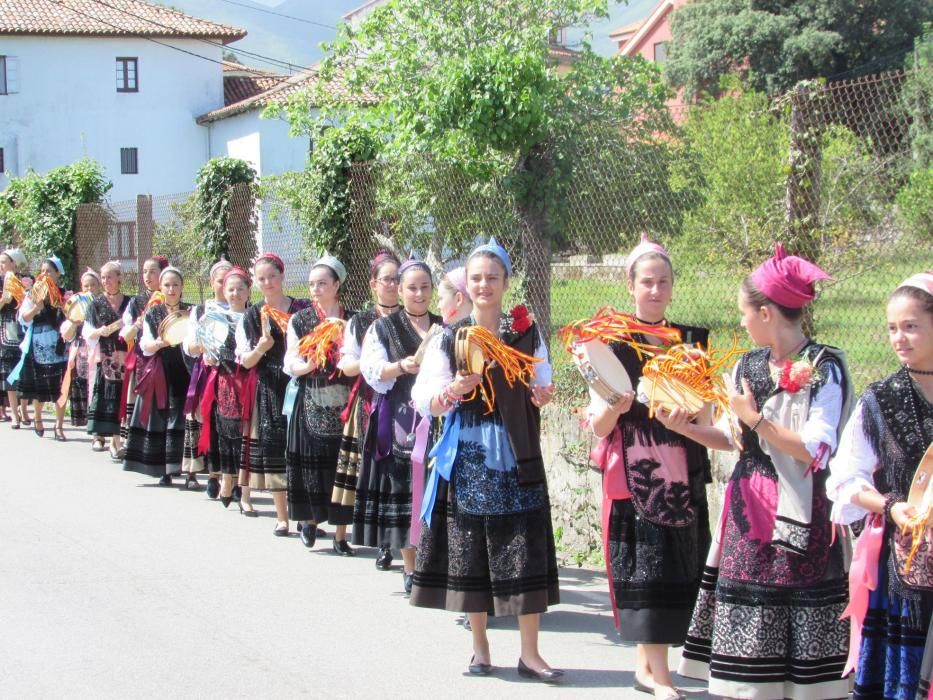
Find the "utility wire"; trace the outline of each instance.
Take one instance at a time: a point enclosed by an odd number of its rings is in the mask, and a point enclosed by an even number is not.
[[[235,0],[221,0],[222,2],[250,9],[255,11],[277,16],[325,28],[337,30],[336,26],[330,25],[299,17],[288,15],[263,8],[239,2]]]

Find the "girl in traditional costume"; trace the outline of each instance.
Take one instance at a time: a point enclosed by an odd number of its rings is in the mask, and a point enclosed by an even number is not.
[[[445,325],[450,326],[466,318],[472,313],[473,305],[467,289],[465,269],[462,265],[451,270],[444,275],[438,285],[438,310]]]
[[[816,265],[785,252],[779,243],[775,255],[744,280],[739,295],[742,324],[758,348],[747,352],[737,364],[729,397],[731,411],[741,424],[735,426],[728,413],[716,427],[691,423],[683,408],[657,414],[668,428],[713,449],[740,448],[739,457],[726,490],[724,507],[705,568],[680,667],[680,675],[709,679],[709,693],[734,698],[844,698],[850,684],[841,678],[848,643],[847,625],[839,620],[847,599],[843,541],[833,536],[825,487],[829,455],[835,450],[853,391],[842,352],[810,340],[802,329],[803,309],[815,297],[813,282],[829,277]],[[733,433],[740,436],[741,445],[733,445]]]
[[[28,344],[18,364],[9,377],[19,380],[18,389],[21,398],[33,402],[35,414],[34,432],[41,438],[44,434],[41,411],[45,402],[57,402],[66,368],[65,344],[59,329],[65,318],[61,310],[64,292],[58,284],[65,270],[60,259],[53,255],[43,262],[31,294],[26,296],[18,314],[18,320],[26,329]],[[56,405],[55,440],[65,441],[63,425],[65,407]]]
[[[247,308],[252,282],[249,272],[234,266],[223,275],[222,284],[227,310],[229,329],[226,339],[216,353],[206,352],[203,357],[207,372],[203,394],[198,397],[201,413],[208,428],[202,430],[198,448],[199,453],[207,455],[208,462],[222,474],[219,498],[225,509],[233,499],[238,502],[242,511],[246,508],[252,509],[247,473],[242,467],[242,439],[243,391],[246,375],[236,363],[236,346],[234,329]]]
[[[105,442],[109,437],[110,442],[109,451],[113,461],[119,461],[122,447],[120,414],[124,380],[126,373],[127,343],[118,331],[122,328],[122,319],[132,299],[121,292],[122,270],[119,262],[109,261],[101,267],[103,294],[96,296],[82,328],[82,334],[88,345],[91,382],[91,395],[89,405],[88,433],[94,436],[92,447],[95,451],[106,451]]]
[[[67,318],[59,329],[64,340],[69,345],[65,379],[62,385],[62,392],[58,400],[63,405],[67,400],[70,404],[70,421],[72,426],[86,426],[88,421],[89,369],[89,347],[83,335],[84,322],[73,322]],[[81,293],[87,295],[93,300],[100,295],[102,287],[100,275],[89,267],[81,277]]]
[[[345,309],[338,299],[339,288],[346,279],[346,269],[338,259],[326,254],[311,267],[308,280],[312,306],[295,313],[289,321],[284,366],[285,373],[292,377],[285,403],[289,419],[286,453],[289,517],[301,523],[300,539],[306,548],[314,547],[317,536],[317,525],[325,520],[336,526],[332,550],[339,555],[352,556],[353,552],[346,539],[346,527],[352,523],[353,508],[345,505],[334,505],[331,501],[343,428],[341,413],[346,409],[353,380],[336,369],[345,328],[343,324],[334,324],[335,320],[346,322],[355,313]],[[300,345],[314,339],[314,344],[304,353]]]
[[[207,313],[226,310],[227,304],[224,294],[223,281],[225,275],[233,266],[228,260],[220,260],[210,268],[209,277],[214,297],[192,308],[187,336],[181,345],[190,374],[190,379],[185,406],[185,437],[182,469],[189,476],[186,485],[197,490],[198,486],[196,474],[208,470],[207,496],[212,499],[216,499],[220,492],[220,483],[221,473],[219,467],[210,461],[210,454],[202,455],[198,450],[204,419],[200,411],[200,402],[205,390],[208,374],[203,355],[204,351],[197,334],[199,320]]]
[[[19,429],[22,423],[29,424],[27,409],[27,403],[19,398],[14,382],[9,380],[9,375],[17,365],[21,357],[22,330],[16,317],[23,299],[17,299],[13,292],[7,290],[6,286],[15,286],[20,296],[25,294],[16,271],[24,269],[27,263],[25,256],[19,249],[11,248],[0,253],[0,390],[6,398],[6,404],[0,406],[0,422],[12,421],[12,429]],[[8,417],[6,413],[7,404],[13,416]]]
[[[363,465],[354,513],[353,542],[357,544],[388,550],[400,550],[403,558],[403,589],[410,594],[415,561],[415,543],[410,540],[412,513],[412,452],[415,447],[419,415],[412,405],[411,391],[420,367],[415,355],[432,325],[441,323],[441,318],[429,312],[433,289],[431,271],[424,262],[411,258],[399,267],[399,284],[403,308],[375,322],[364,339],[361,360],[361,374],[376,394],[363,452]]]
[[[275,253],[263,253],[254,264],[254,280],[263,296],[263,303],[251,306],[245,313],[236,330],[236,353],[239,362],[249,373],[245,381],[243,396],[245,434],[243,446],[243,467],[248,471],[250,489],[270,491],[273,497],[277,520],[273,535],[287,537],[289,533],[285,455],[287,421],[282,409],[289,378],[283,371],[287,324],[291,315],[308,306],[309,302],[286,296],[283,291],[285,264]],[[243,504],[244,515],[256,514],[252,507]]]
[[[176,268],[170,266],[162,270],[159,277],[164,302],[153,306],[144,314],[139,345],[143,354],[138,360],[134,407],[127,439],[124,469],[159,478],[161,485],[171,485],[173,476],[181,474],[184,445],[184,406],[189,379],[180,344],[173,346],[160,336],[160,324],[173,312],[188,312],[189,305],[182,300],[183,274]]]
[[[602,439],[603,473],[605,557],[618,628],[623,641],[637,644],[636,688],[654,693],[659,700],[677,697],[668,663],[668,646],[684,644],[710,540],[708,508],[705,489],[711,469],[706,448],[664,427],[629,391],[611,406],[591,389],[590,419],[595,435]],[[672,295],[674,276],[669,254],[663,247],[644,238],[626,259],[627,286],[635,301],[635,316],[639,323],[677,331],[670,343],[708,345],[708,329],[670,323],[665,317]],[[609,347],[622,364],[635,386],[641,377],[643,364],[650,357],[621,342],[610,342]],[[661,338],[647,334],[633,338],[639,343],[661,345]]]
[[[552,392],[546,346],[524,306],[503,312],[502,304],[512,267],[507,252],[493,240],[473,251],[466,264],[467,286],[474,305],[473,315],[444,331],[441,341],[428,348],[411,397],[422,415],[445,416],[444,431],[434,448],[435,461],[422,509],[425,520],[421,530],[411,599],[412,605],[469,613],[474,649],[467,671],[484,676],[493,670],[486,631],[487,615],[517,616],[521,639],[518,673],[547,683],[559,680],[563,672],[550,668],[538,651],[539,614],[559,601],[557,566],[543,460],[540,447],[539,408],[550,400]],[[457,332],[475,326],[475,337],[493,338],[486,348],[517,368],[520,377],[510,381],[499,362],[478,374],[458,371],[455,349]]]
[[[161,299],[156,294],[159,290],[159,278],[161,271],[168,267],[169,261],[163,256],[156,255],[144,261],[141,272],[142,291],[130,300],[123,313],[123,327],[119,334],[130,349],[127,354],[120,410],[121,428],[120,432],[121,440],[125,443],[135,400],[135,385],[142,368],[141,360],[143,353],[138,341],[142,329],[144,313],[155,303],[161,303]],[[125,445],[121,445],[117,453],[117,458],[122,460],[125,456]]]
[[[367,431],[374,393],[360,373],[360,361],[364,337],[370,326],[377,320],[397,310],[399,281],[398,277],[399,259],[390,251],[379,251],[370,263],[370,287],[374,294],[375,304],[372,308],[355,314],[347,325],[340,352],[341,356],[337,366],[346,377],[357,377],[351,390],[349,402],[341,417],[344,423],[331,504],[353,508],[355,504],[362,458],[362,444]],[[376,567],[385,570],[390,568],[392,560],[391,549],[382,548],[376,558]]]
[[[926,641],[928,659],[933,657],[927,633],[933,611],[933,542],[929,528],[913,533],[922,540],[914,559],[907,565],[913,535],[902,531],[920,513],[906,500],[916,471],[933,440],[933,271],[912,276],[895,289],[887,304],[888,334],[891,345],[902,367],[896,373],[867,387],[847,425],[831,467],[832,475],[827,488],[835,503],[832,513],[834,522],[847,524],[865,519],[854,555],[850,609],[852,636],[848,669],[855,668],[854,698],[926,699],[929,689],[929,665],[924,688],[919,689],[921,662]]]

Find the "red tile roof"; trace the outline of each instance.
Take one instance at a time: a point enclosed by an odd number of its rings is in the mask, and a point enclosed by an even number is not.
[[[224,76],[224,103],[225,107],[238,102],[252,98],[277,86],[289,78],[287,76],[275,75],[257,75],[253,76]]]
[[[141,0],[0,0],[0,35],[121,36],[137,36],[183,38],[206,38],[219,39],[225,44],[243,38],[246,31],[190,16],[168,7]]]
[[[281,79],[278,84],[263,92],[204,114],[197,118],[198,124],[205,124],[246,112],[263,108],[271,104],[284,105],[291,96],[311,86],[318,77],[318,70],[316,65],[292,76],[273,76]],[[333,95],[347,97],[346,87],[339,81],[332,81],[328,87]],[[363,97],[352,100],[357,104],[365,106],[373,104],[377,101],[373,95],[367,94]]]

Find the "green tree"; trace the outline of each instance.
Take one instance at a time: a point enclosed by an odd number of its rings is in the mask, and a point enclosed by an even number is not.
[[[847,73],[852,74],[878,72],[901,64],[904,53],[911,48],[914,38],[921,34],[924,21],[933,20],[933,4],[927,0],[797,0],[698,0],[686,4],[674,13],[671,25],[672,35],[666,72],[672,84],[686,87],[690,93],[717,86],[720,77],[737,70],[746,71],[751,86],[772,94],[783,92],[801,80]]]
[[[21,178],[13,178],[0,200],[0,237],[19,240],[27,256],[36,259],[53,253],[60,257],[65,268],[66,278],[74,272],[75,246],[75,215],[80,204],[98,203],[112,187],[112,183],[105,177],[103,169],[97,162],[89,159],[83,159],[66,166],[55,168],[42,175],[30,170]]]
[[[419,208],[421,220],[435,226],[444,218],[435,216],[437,178],[454,174],[472,178],[475,194],[498,182],[506,190],[519,228],[512,236],[522,247],[528,300],[545,330],[550,326],[550,249],[564,234],[567,188],[579,139],[595,126],[614,121],[624,126],[623,136],[631,142],[653,140],[666,126],[666,90],[655,67],[641,60],[600,57],[584,43],[570,72],[560,70],[549,52],[549,39],[559,27],[584,25],[593,19],[608,16],[608,0],[450,0],[441,4],[432,0],[393,0],[371,12],[357,29],[343,24],[334,43],[329,44],[316,92],[294,98],[286,110],[293,126],[342,122],[350,113],[370,130],[380,147],[380,164],[401,175],[410,196],[401,199]],[[361,109],[360,98],[378,95],[375,105]],[[320,114],[310,120],[311,105],[320,105]]]
[[[205,299],[204,291],[210,268],[214,260],[202,242],[202,237],[196,225],[198,210],[198,194],[193,192],[184,202],[170,204],[173,216],[170,220],[154,224],[152,249],[172,261],[172,264],[184,272],[187,280],[193,280],[197,286],[199,299]]]
[[[256,201],[258,184],[256,172],[247,161],[229,157],[218,157],[210,160],[199,169],[196,182],[195,227],[201,239],[201,244],[208,259],[215,260],[224,257],[241,266],[246,266],[255,255]]]

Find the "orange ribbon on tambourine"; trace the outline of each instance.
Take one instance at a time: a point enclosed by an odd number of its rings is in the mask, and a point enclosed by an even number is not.
[[[902,534],[911,533],[912,543],[908,556],[904,564],[904,574],[909,573],[915,558],[923,541],[925,530],[933,525],[933,445],[929,445],[914,475],[906,503],[914,507],[915,515],[908,519],[907,525],[902,530]]]
[[[279,330],[284,334],[286,333],[291,314],[279,310],[269,306],[268,304],[264,304],[260,311],[261,315],[275,323]]]
[[[63,297],[57,285],[47,273],[41,273],[37,276],[31,291],[32,298],[37,303],[47,299],[50,306],[57,308],[61,308],[63,304]]]
[[[300,339],[298,345],[298,354],[305,359],[312,365],[318,368],[324,368],[329,362],[334,365],[339,361],[339,355],[343,340],[346,323],[343,319],[333,318],[326,318],[315,326],[312,330]]]
[[[495,393],[489,373],[493,363],[502,369],[506,381],[511,388],[517,381],[528,387],[534,376],[534,365],[543,359],[525,354],[499,340],[485,327],[474,325],[460,328],[455,339],[455,346],[462,349],[458,352],[464,355],[463,362],[458,357],[458,365],[466,372],[482,374],[483,380],[464,400],[469,401],[479,392],[487,408],[486,415],[493,412],[495,404]],[[477,366],[480,353],[483,359],[482,367]]]
[[[164,294],[160,291],[154,291],[144,307],[143,311],[143,315],[150,309],[157,305],[164,304],[165,302],[165,298]]]
[[[678,329],[670,326],[645,324],[632,315],[619,312],[611,306],[602,307],[591,319],[582,319],[571,323],[560,330],[558,334],[568,352],[572,352],[571,347],[576,343],[595,339],[607,344],[611,342],[620,342],[634,348],[640,360],[663,352],[668,347],[682,342],[682,336]],[[663,345],[656,345],[638,340],[635,336],[649,336],[659,339]]]

